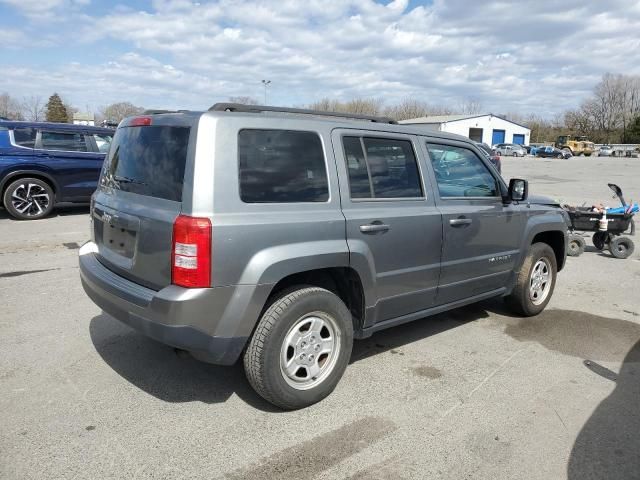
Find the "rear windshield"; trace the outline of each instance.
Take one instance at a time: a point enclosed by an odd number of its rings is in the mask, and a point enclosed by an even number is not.
[[[101,180],[102,185],[128,192],[175,201],[182,201],[182,190],[190,130],[190,127],[161,126],[120,127],[114,136]]]

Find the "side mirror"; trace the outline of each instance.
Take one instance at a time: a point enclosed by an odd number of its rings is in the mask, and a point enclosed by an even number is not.
[[[528,196],[528,181],[521,179],[511,179],[509,183],[508,194],[508,200],[515,202],[522,202],[526,200]]]

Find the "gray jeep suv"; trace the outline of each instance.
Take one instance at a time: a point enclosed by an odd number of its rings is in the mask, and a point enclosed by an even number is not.
[[[463,137],[406,126],[381,118],[270,107],[216,104],[207,112],[153,113],[125,119],[117,129],[91,205],[92,239],[81,248],[79,258],[82,283],[89,297],[106,312],[147,336],[217,364],[232,364],[242,357],[249,382],[261,396],[281,408],[296,409],[318,402],[334,389],[349,362],[353,339],[369,337],[373,332],[492,297],[503,296],[518,315],[535,316],[547,306],[566,257],[566,223],[561,209],[550,201],[528,199],[526,180],[512,180],[508,186],[474,143]]]

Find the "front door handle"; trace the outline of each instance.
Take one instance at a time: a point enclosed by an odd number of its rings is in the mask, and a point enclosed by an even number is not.
[[[385,232],[389,230],[390,229],[389,225],[384,224],[380,223],[374,223],[370,224],[362,225],[359,228],[361,232],[367,234],[372,233]]]
[[[451,219],[449,220],[449,224],[454,227],[464,226],[469,225],[472,223],[472,219],[463,217],[458,217],[460,218]]]

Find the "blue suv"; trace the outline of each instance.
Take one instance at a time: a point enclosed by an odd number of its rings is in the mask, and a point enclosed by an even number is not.
[[[99,127],[54,123],[38,123],[11,121],[0,121],[0,198],[2,204],[9,214],[18,219],[27,220],[43,218],[51,212],[57,202],[88,202],[96,188],[105,155],[108,150],[115,130]]]

